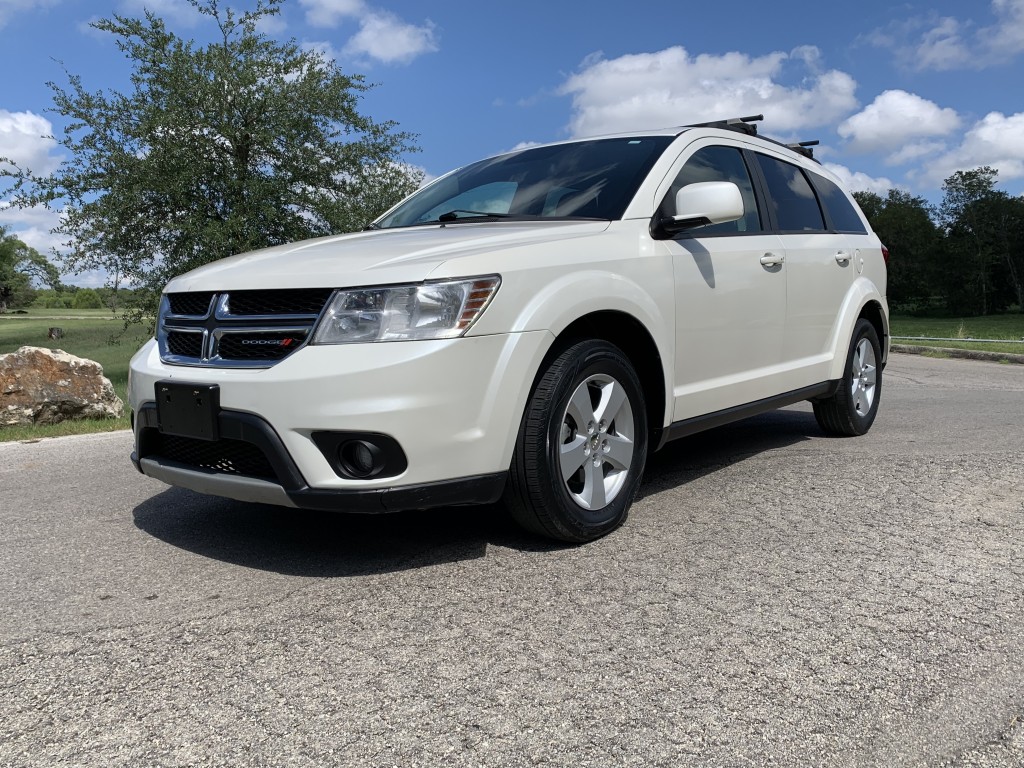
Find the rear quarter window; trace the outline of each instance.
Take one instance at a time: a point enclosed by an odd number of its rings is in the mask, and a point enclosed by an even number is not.
[[[780,231],[800,232],[805,231],[825,231],[825,224],[817,198],[802,169],[797,166],[759,153],[755,153],[767,185],[770,198],[769,205],[774,215],[776,226]]]
[[[835,184],[824,177],[817,174],[809,174],[821,202],[825,208],[831,221],[832,228],[839,232],[862,234],[867,234],[867,230],[861,217],[855,207],[855,203]]]

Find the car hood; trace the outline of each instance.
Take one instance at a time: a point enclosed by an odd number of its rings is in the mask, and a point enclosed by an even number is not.
[[[166,287],[166,292],[237,290],[279,288],[340,287],[422,281],[444,263],[485,253],[528,247],[538,244],[589,236],[605,230],[610,224],[606,221],[497,222],[464,223],[370,231],[304,241],[242,254],[217,261],[175,278]]]

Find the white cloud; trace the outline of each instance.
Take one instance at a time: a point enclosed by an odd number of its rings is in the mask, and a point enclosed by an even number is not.
[[[823,68],[823,57],[821,51],[817,46],[809,45],[803,45],[793,49],[790,53],[791,58],[803,61],[810,71],[817,73],[821,72]]]
[[[334,27],[347,18],[358,17],[366,12],[366,3],[362,0],[299,0],[299,5],[306,9],[306,20],[310,25],[318,27]]]
[[[0,0],[0,28],[2,28],[13,18],[26,12],[51,7],[62,1],[60,0]]]
[[[311,26],[332,28],[349,19],[358,19],[359,29],[342,48],[342,53],[352,57],[367,57],[387,64],[407,63],[421,54],[438,51],[436,30],[432,22],[428,21],[421,25],[407,23],[393,13],[373,8],[363,0],[298,0],[306,10],[306,20]]]
[[[993,56],[998,57],[1008,54],[1013,55],[1024,51],[1024,0],[993,0],[992,6],[999,23],[979,31],[978,36],[979,42],[990,49]]]
[[[52,125],[48,119],[29,111],[21,112],[10,112],[0,108],[0,156],[10,159],[20,167],[41,175],[49,174],[59,165],[60,157],[54,154],[58,146],[57,142],[50,137],[53,133]]]
[[[289,28],[287,23],[280,14],[260,17],[256,24],[257,31],[271,37],[282,35]]]
[[[74,285],[85,288],[97,288],[104,287],[110,284],[110,279],[109,274],[104,270],[91,270],[80,273],[73,273],[62,276],[62,283],[67,284]],[[122,282],[120,287],[130,287],[128,283]]]
[[[318,54],[323,60],[328,62],[339,58],[340,54],[333,46],[330,42],[324,41],[310,41],[304,42],[301,46],[302,50]]]
[[[1000,181],[1024,178],[1024,112],[1008,115],[992,111],[968,130],[959,146],[930,162],[922,175],[926,181],[937,184],[957,170],[968,170],[986,165],[998,169]]]
[[[843,165],[832,163],[824,163],[825,167],[839,177],[844,187],[852,191],[868,191],[884,196],[888,190],[899,186],[886,177],[873,177],[860,171],[855,172]]]
[[[511,149],[503,151],[502,154],[518,151],[538,146],[541,146],[541,142],[531,141],[521,141],[511,148]]]
[[[51,234],[51,230],[59,224],[60,212],[40,206],[24,209],[13,208],[0,203],[0,223],[6,226],[9,231],[28,245],[48,257],[55,250],[60,251],[63,240],[62,236]]]
[[[414,172],[418,172],[422,174],[421,181],[419,187],[421,189],[437,179],[439,175],[428,172],[425,167],[416,165],[408,165],[409,169]]]
[[[961,35],[961,24],[955,18],[943,17],[933,27],[924,32],[913,54],[915,68],[919,70],[949,70],[959,68],[971,60],[971,54]]]
[[[921,141],[907,143],[886,157],[885,162],[889,165],[905,165],[921,159],[930,155],[935,155],[947,149],[948,145],[941,141]]]
[[[949,16],[941,17],[934,15],[909,19],[875,31],[864,38],[868,43],[894,52],[903,65],[919,71],[946,71],[958,69],[981,69],[1006,64],[1008,60],[1024,51],[1024,0],[992,0],[990,7],[995,23],[985,26],[972,19],[964,20]],[[983,6],[977,4],[972,7],[980,11]]]
[[[765,112],[766,127],[775,134],[827,124],[836,121],[858,106],[854,94],[856,83],[848,74],[835,70],[820,72],[820,53],[807,45],[790,54],[775,52],[758,58],[735,52],[718,55],[703,54],[693,57],[683,48],[678,46],[653,53],[632,54],[605,61],[599,53],[583,61],[580,70],[568,78],[560,91],[573,97],[573,114],[570,130],[576,136],[670,126]],[[785,64],[794,63],[806,70],[800,86],[786,86],[778,82]]]
[[[871,104],[839,125],[838,134],[849,141],[849,149],[860,152],[875,151],[890,152],[888,162],[896,164],[922,156],[928,144],[922,144],[919,140],[948,135],[960,128],[961,120],[956,111],[950,108],[941,108],[936,104],[917,95],[901,90],[888,90],[879,95]],[[936,149],[933,142],[929,149]]]
[[[434,25],[429,21],[421,26],[406,23],[393,14],[385,12],[373,12],[362,16],[360,23],[360,29],[345,45],[344,52],[353,56],[365,55],[384,63],[407,63],[421,54],[434,52],[438,50]]]
[[[40,206],[27,209],[17,209],[0,203],[0,223],[6,226],[9,232],[51,260],[59,268],[63,268],[60,255],[66,250],[63,246],[65,236],[52,234],[51,230],[59,224],[61,211]],[[109,276],[105,270],[99,269],[79,273],[65,274],[60,277],[63,283],[87,287],[99,287],[108,284]]]

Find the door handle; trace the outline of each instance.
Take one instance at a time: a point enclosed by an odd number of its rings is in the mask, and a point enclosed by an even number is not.
[[[760,257],[760,264],[767,267],[774,266],[778,266],[784,263],[785,259],[785,255],[777,255],[769,252]]]
[[[845,265],[849,262],[851,258],[850,254],[844,251],[838,251],[835,256],[836,262],[841,265]]]

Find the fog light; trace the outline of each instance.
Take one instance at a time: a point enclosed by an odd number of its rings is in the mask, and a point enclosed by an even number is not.
[[[345,431],[341,432],[317,431],[309,435],[339,478],[360,480],[396,477],[404,472],[409,466],[405,455],[395,438],[382,433]]]
[[[368,478],[379,472],[382,466],[381,451],[377,446],[370,442],[363,440],[350,440],[342,444],[339,448],[339,459],[345,472],[356,478]]]

